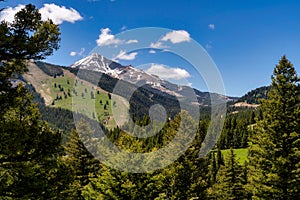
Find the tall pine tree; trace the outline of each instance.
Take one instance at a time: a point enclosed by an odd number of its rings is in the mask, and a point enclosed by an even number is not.
[[[38,110],[32,102],[32,98],[22,84],[12,84],[16,76],[20,75],[27,71],[27,63],[29,59],[42,59],[52,54],[54,50],[58,49],[59,35],[59,30],[58,26],[53,24],[50,20],[42,22],[40,12],[32,5],[28,5],[16,14],[13,22],[9,23],[4,21],[0,22],[0,195],[1,199],[44,199],[63,198],[63,194],[60,195],[68,181],[65,165],[59,161],[61,150],[60,146],[61,138],[61,134],[48,128],[47,124],[42,121]]]
[[[292,64],[284,55],[278,64],[275,68],[272,77],[271,89],[268,96],[268,100],[262,101],[261,109],[263,113],[263,119],[258,123],[252,137],[249,156],[249,170],[248,179],[249,183],[247,187],[249,191],[253,193],[253,199],[282,199],[286,200],[299,199],[300,193],[300,123],[300,93],[299,78]]]
[[[79,199],[83,199],[82,194],[82,188],[90,182],[90,178],[95,178],[100,168],[100,161],[95,158],[89,151],[86,147],[82,139],[87,138],[92,138],[94,131],[90,127],[86,121],[80,120],[77,125],[77,133],[74,129],[68,137],[67,142],[65,146],[66,157],[65,161],[69,167],[73,175],[73,179],[69,193],[73,198]]]

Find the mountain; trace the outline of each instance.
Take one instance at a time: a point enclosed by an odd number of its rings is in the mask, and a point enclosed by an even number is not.
[[[121,80],[140,86],[147,84],[152,86],[152,87],[176,96],[181,96],[174,91],[174,86],[169,84],[169,82],[162,80],[157,76],[148,74],[143,71],[144,70],[137,69],[130,65],[128,66],[123,66],[120,64],[110,60],[99,54],[94,53],[76,62],[69,67],[73,68],[93,71],[103,73],[117,79]],[[168,86],[173,88],[169,90]]]
[[[122,109],[129,109],[129,115],[136,119],[142,119],[145,115],[149,115],[150,108],[155,105],[160,105],[165,108],[166,116],[173,118],[182,109],[186,110],[193,116],[197,116],[198,109],[199,107],[202,118],[210,114],[211,97],[221,101],[234,102],[236,98],[224,96],[219,94],[200,91],[187,86],[178,85],[161,79],[155,75],[148,74],[141,69],[137,69],[130,65],[124,66],[108,59],[98,54],[92,54],[68,67],[60,66],[38,61],[32,62],[28,66],[29,72],[23,75],[23,79],[42,100],[41,111],[45,119],[50,116],[57,116],[63,108],[64,116],[69,115],[74,108],[72,106],[72,98],[78,99],[79,102],[88,101],[95,98],[96,112],[89,110],[90,103],[80,103],[76,108],[76,112],[81,113],[92,119],[99,119],[107,127],[115,127],[116,125],[110,106],[116,106]],[[121,100],[115,103],[111,102],[105,104],[109,99],[109,93]],[[58,127],[63,127],[63,123],[58,125],[53,119],[51,123]],[[121,90],[115,91],[117,84],[122,84]],[[121,116],[121,121],[125,119],[125,116]],[[68,120],[68,127],[72,127]],[[53,115],[48,114],[53,112]]]
[[[198,102],[194,102],[195,104],[199,103],[199,105],[208,106],[210,103],[210,97],[212,94],[208,92],[202,92],[198,90],[185,86],[174,84],[168,81],[161,79],[155,75],[149,74],[140,69],[137,69],[130,65],[128,66],[123,66],[120,64],[110,60],[97,53],[93,53],[87,57],[80,60],[71,65],[70,68],[93,71],[103,73],[117,79],[122,80],[128,82],[137,86],[147,85],[149,90],[154,89],[167,94],[182,98],[187,98],[196,95],[198,99]],[[221,100],[225,100],[228,102],[236,100],[238,98],[222,96],[224,95],[213,94],[215,98]]]
[[[246,94],[240,98],[239,98],[238,102],[243,102],[249,104],[259,104],[259,100],[262,99],[267,99],[268,93],[270,89],[270,86],[263,86],[250,91]]]
[[[120,64],[110,60],[99,54],[95,53],[92,54],[76,62],[70,66],[72,68],[83,69],[95,71],[111,75],[112,76],[116,76],[121,72],[124,67]]]

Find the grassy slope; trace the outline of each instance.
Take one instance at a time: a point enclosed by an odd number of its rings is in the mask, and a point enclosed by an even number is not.
[[[248,151],[248,148],[243,148],[241,149],[234,149],[234,153],[236,154],[236,157],[240,163],[240,164],[244,164],[247,159],[249,149]],[[224,158],[225,159],[228,154],[229,156],[229,152],[230,150],[228,149],[226,150],[222,150],[222,154]]]
[[[114,127],[117,125],[122,125],[127,117],[127,110],[129,107],[129,103],[123,98],[116,95],[112,95],[110,100],[107,92],[100,88],[80,79],[76,79],[75,75],[64,69],[64,76],[53,77],[49,76],[42,71],[35,65],[31,64],[29,67],[29,71],[24,77],[28,82],[32,84],[45,100],[47,106],[59,107],[84,114],[93,119],[94,118],[100,121],[109,128]],[[91,98],[91,93],[94,93],[94,98]],[[63,87],[63,91],[59,89]],[[102,104],[99,102],[102,101]]]

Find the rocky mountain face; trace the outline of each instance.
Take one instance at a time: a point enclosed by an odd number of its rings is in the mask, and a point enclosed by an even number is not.
[[[89,70],[103,73],[117,79],[122,80],[128,82],[137,86],[141,86],[146,85],[153,89],[181,98],[188,98],[196,95],[198,102],[192,102],[195,104],[205,105],[209,105],[210,101],[210,95],[214,95],[214,96],[221,100],[230,101],[235,101],[236,98],[227,97],[222,95],[215,94],[211,94],[208,92],[201,92],[195,89],[191,89],[191,88],[187,86],[183,86],[171,83],[165,80],[160,79],[157,75],[148,74],[140,69],[135,68],[131,65],[127,66],[124,66],[116,62],[110,60],[97,53],[93,53],[87,57],[80,60],[71,65],[70,67],[80,69]]]
[[[83,69],[95,71],[107,74],[114,76],[121,72],[124,67],[120,64],[112,61],[99,54],[95,53],[92,54],[76,62],[69,67],[74,68]]]

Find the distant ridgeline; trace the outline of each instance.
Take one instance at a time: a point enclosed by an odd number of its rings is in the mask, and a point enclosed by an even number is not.
[[[262,99],[267,99],[268,93],[270,89],[270,86],[264,86],[262,87],[257,88],[253,90],[252,90],[245,95],[241,97],[238,101],[239,102],[245,102],[249,104],[259,104],[259,100]]]
[[[43,72],[49,76],[56,77],[54,76],[59,76],[63,75],[63,73],[62,66],[55,65],[39,61],[36,61],[35,63]]]
[[[152,106],[157,104],[163,106],[168,117],[173,118],[182,110],[180,105],[186,105],[187,111],[193,116],[198,116],[199,114],[195,108],[198,107],[200,112],[200,118],[210,118],[211,109],[210,105],[211,95],[216,99],[223,99],[222,95],[206,92],[202,92],[194,89],[198,102],[191,101],[189,91],[189,90],[185,85],[178,89],[179,86],[166,81],[161,81],[161,85],[159,89],[146,82],[141,87],[137,86],[133,83],[112,76],[103,72],[84,69],[80,68],[80,72],[78,75],[79,68],[76,68],[60,66],[38,61],[33,63],[48,76],[55,78],[59,76],[64,76],[64,70],[67,70],[79,78],[98,86],[108,93],[112,93],[126,98],[128,94],[132,94],[129,100],[129,111],[130,115],[134,121],[143,120],[146,115],[149,117],[149,111]],[[56,107],[44,105],[43,98],[34,89],[30,89],[36,93],[35,98],[39,103],[39,107],[44,119],[51,124],[56,124],[57,127],[62,129],[69,130],[74,127],[72,120],[72,111]],[[265,98],[269,89],[268,87],[261,87],[250,92],[241,98],[231,97],[226,97],[228,105],[234,104],[236,102],[246,102],[250,104],[257,104],[259,98]],[[122,89],[117,91],[115,89],[117,83],[122,85]],[[237,110],[237,108],[230,107],[227,113],[230,113]],[[176,96],[164,90],[165,89],[178,94]],[[57,122],[59,117],[63,122],[61,123]],[[119,70],[123,70],[127,67],[122,66]],[[136,70],[135,73],[144,73]],[[156,81],[159,77],[154,77]],[[244,110],[248,108],[238,108]],[[59,111],[62,114],[59,116]],[[70,79],[69,75],[67,78]]]

